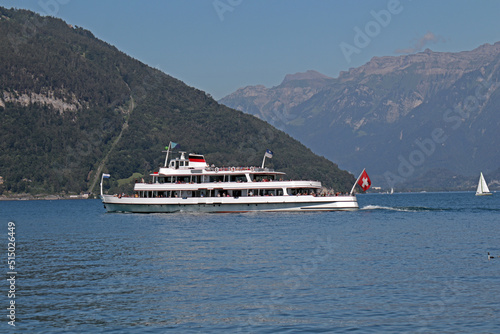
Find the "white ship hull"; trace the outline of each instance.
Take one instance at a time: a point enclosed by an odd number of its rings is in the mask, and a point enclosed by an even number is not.
[[[221,167],[209,166],[202,155],[191,154],[186,158],[184,152],[180,152],[182,157],[171,160],[167,168],[168,152],[164,168],[160,166],[159,171],[151,174],[152,178],[151,182],[135,182],[133,196],[119,195],[103,195],[102,182],[104,177],[109,178],[110,174],[103,174],[101,181],[101,195],[104,206],[108,212],[155,213],[188,212],[203,212],[210,213],[263,211],[267,212],[278,211],[330,211],[353,210],[359,209],[356,196],[351,195],[339,196],[322,189],[321,182],[310,180],[282,180],[285,173],[264,167],[264,160],[262,167]]]
[[[279,211],[337,211],[354,210],[358,209],[358,204],[355,196],[329,196],[325,197],[317,196],[294,196],[258,197],[194,198],[145,198],[119,197],[108,195],[103,195],[103,202],[105,207],[108,212],[152,213],[195,212],[217,213],[262,211],[266,212]]]

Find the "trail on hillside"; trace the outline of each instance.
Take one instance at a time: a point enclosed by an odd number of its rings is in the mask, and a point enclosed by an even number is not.
[[[108,151],[100,163],[94,176],[91,184],[86,193],[92,193],[96,186],[103,169],[110,155],[113,151],[119,142],[121,138],[123,133],[128,127],[128,121],[135,107],[135,102],[132,96],[130,96],[130,102],[128,110],[126,119],[119,134],[113,142]]]

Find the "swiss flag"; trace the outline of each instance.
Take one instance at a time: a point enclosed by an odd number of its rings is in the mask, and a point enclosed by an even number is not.
[[[359,187],[360,185],[364,192],[365,191],[369,189],[371,185],[371,181],[368,175],[364,169],[363,171],[359,178],[358,183]]]

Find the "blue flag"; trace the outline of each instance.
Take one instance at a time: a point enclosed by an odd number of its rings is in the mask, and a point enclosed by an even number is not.
[[[271,150],[267,149],[266,150],[265,157],[270,158],[274,157],[273,156],[273,152]]]
[[[173,149],[178,146],[180,145],[178,143],[170,142],[169,146],[166,146],[165,148],[166,150]]]

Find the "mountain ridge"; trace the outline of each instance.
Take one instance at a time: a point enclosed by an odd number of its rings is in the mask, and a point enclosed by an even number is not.
[[[399,187],[406,187],[410,190],[418,186],[410,179],[419,179],[424,187],[433,187],[431,180],[426,181],[421,177],[433,169],[439,170],[444,168],[454,175],[460,175],[466,178],[478,175],[480,169],[493,173],[500,166],[497,131],[500,121],[497,110],[500,105],[500,93],[498,86],[500,75],[500,42],[480,46],[470,51],[463,51],[458,53],[425,51],[410,55],[375,57],[365,64],[340,73],[338,77],[317,85],[304,86],[301,90],[280,86],[252,91],[248,86],[244,92],[239,90],[223,98],[220,102],[251,114],[267,121],[305,143],[315,151],[338,162],[341,167],[354,171],[369,166],[375,182],[386,188],[396,185],[386,176],[390,174],[397,177]],[[412,175],[402,175],[398,170],[403,160],[407,162],[422,152],[417,143],[432,137],[434,129],[442,129],[448,140],[438,144],[428,157],[424,152],[423,163],[411,167]],[[264,98],[267,102],[260,105],[253,102]]]
[[[305,72],[298,72],[294,74],[287,74],[279,86],[285,85],[292,82],[303,81],[307,81],[312,84],[317,84],[318,82],[331,80],[332,78],[313,70],[308,70]]]

